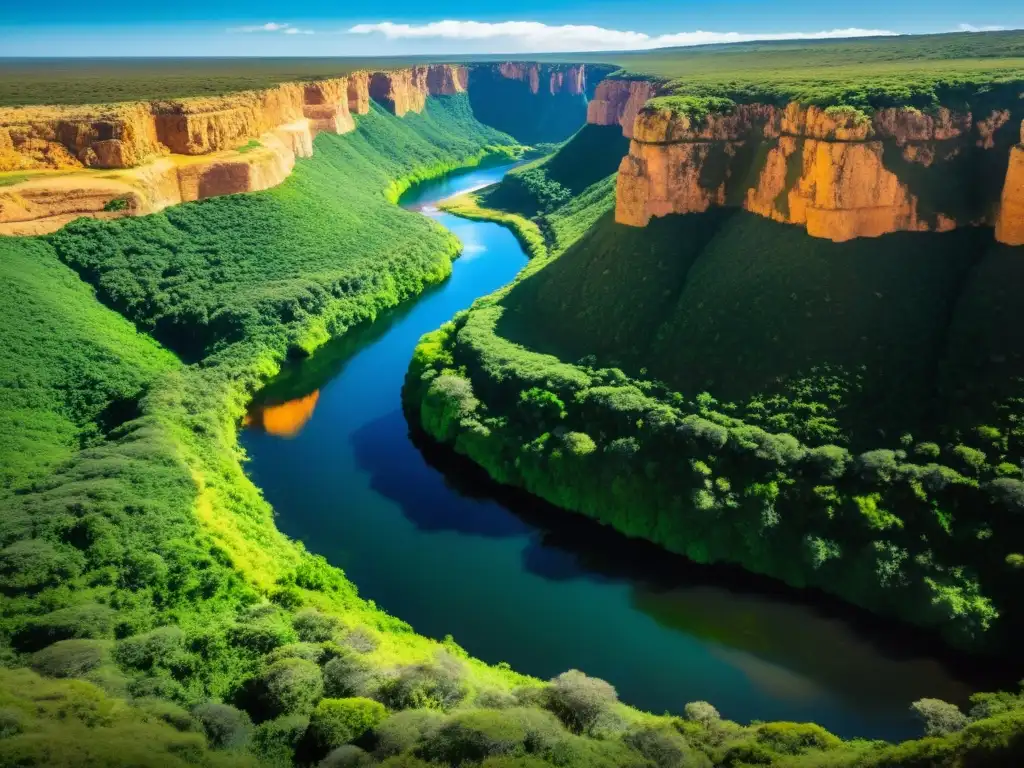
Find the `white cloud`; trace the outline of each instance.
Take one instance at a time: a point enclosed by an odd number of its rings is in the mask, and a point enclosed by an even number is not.
[[[958,26],[958,31],[965,32],[979,32],[1002,31],[1006,29],[1005,27],[992,25],[988,26],[976,26],[969,24],[963,23]]]
[[[301,29],[287,23],[270,22],[260,25],[235,27],[228,30],[230,32],[248,33],[279,32],[290,35],[299,34],[314,34],[313,30]]]
[[[589,25],[548,25],[540,22],[514,21],[495,23],[471,21],[444,20],[420,25],[400,24],[385,22],[352,26],[347,32],[360,35],[380,34],[391,40],[431,38],[464,41],[499,40],[516,49],[530,51],[583,51],[648,49],[673,46],[688,46],[761,40],[820,39],[892,35],[897,34],[887,30],[852,28],[827,30],[815,32],[753,33],[696,31],[652,36],[641,32],[618,30]]]

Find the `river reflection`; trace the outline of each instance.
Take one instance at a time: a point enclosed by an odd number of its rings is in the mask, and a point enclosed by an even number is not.
[[[271,435],[287,438],[293,438],[299,434],[304,426],[312,417],[319,398],[319,390],[315,390],[310,393],[281,403],[271,404],[257,404],[250,408],[243,426],[250,428],[259,428]]]

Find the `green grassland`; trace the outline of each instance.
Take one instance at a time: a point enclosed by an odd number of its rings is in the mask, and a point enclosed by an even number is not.
[[[1024,79],[1024,30],[816,41],[777,41],[662,49],[651,51],[507,56],[372,58],[135,59],[131,60],[0,59],[0,106],[39,104],[79,104],[208,96],[268,87],[283,82],[339,77],[357,70],[386,69],[430,63],[467,63],[522,59],[550,64],[587,63],[618,70],[613,76],[652,79],[669,83],[676,109],[701,111],[718,99],[782,103],[793,100],[825,106],[849,106],[864,110],[887,106],[914,106],[925,110],[941,103],[953,106],[988,99],[993,85],[1018,89]],[[556,126],[564,138],[575,126],[556,110],[549,110],[547,117],[531,122],[547,131]]]

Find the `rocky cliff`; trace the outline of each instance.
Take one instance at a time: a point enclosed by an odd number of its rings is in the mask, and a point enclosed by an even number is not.
[[[1020,132],[1020,143],[1012,148],[1005,183],[1002,194],[999,216],[996,225],[996,236],[999,241],[1011,245],[1024,245],[1024,122],[1022,122]]]
[[[531,92],[536,95],[541,93],[542,86],[549,95],[567,94],[575,96],[587,94],[587,83],[588,67],[581,65],[566,66],[562,65],[546,65],[523,62],[505,62],[494,66],[497,73],[505,79],[523,82],[528,84]]]
[[[998,237],[1006,243],[1021,240],[1024,167],[1020,148],[1015,148],[1017,125],[1009,109],[992,109],[978,115],[941,108],[932,115],[909,109],[882,109],[869,118],[857,112],[788,104],[784,107],[756,104],[738,105],[728,112],[690,116],[649,107],[636,110],[637,102],[649,89],[648,83],[602,82],[588,115],[591,122],[605,124],[626,121],[635,110],[629,154],[622,160],[618,176],[616,218],[620,223],[644,227],[653,216],[706,211],[711,206],[734,205],[781,222],[802,226],[813,236],[840,241],[901,231],[945,231],[963,225],[996,224]]]
[[[598,125],[620,125],[625,136],[632,138],[634,124],[638,115],[648,100],[657,95],[659,86],[653,81],[606,79],[597,85],[593,99],[588,103],[587,123]]]
[[[363,72],[344,77],[301,83],[287,83],[272,88],[214,98],[118,105],[114,107],[0,109],[0,171],[29,171],[29,179],[0,188],[0,234],[35,234],[51,231],[81,215],[103,218],[151,213],[170,205],[226,194],[257,191],[280,184],[289,174],[297,157],[310,157],[317,132],[346,133],[355,129],[354,115],[368,113],[371,97],[399,116],[423,110],[427,96],[455,95],[468,88],[469,70],[460,66],[434,65],[387,72]],[[118,173],[97,175],[85,169],[115,169]]]

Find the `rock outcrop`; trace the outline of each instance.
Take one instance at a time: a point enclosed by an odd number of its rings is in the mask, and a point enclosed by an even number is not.
[[[997,110],[977,120],[969,113],[958,113],[944,108],[931,115],[908,109],[882,109],[869,119],[854,111],[824,109],[791,103],[783,108],[757,104],[738,105],[727,113],[710,113],[697,119],[663,110],[642,109],[634,120],[630,152],[620,165],[615,219],[623,224],[645,227],[651,217],[704,211],[714,205],[734,205],[777,221],[802,226],[813,236],[838,241],[902,231],[947,231],[959,225],[996,224],[998,236],[1007,243],[1023,213],[1016,208],[1024,201],[1024,192],[1013,192],[1013,177],[1021,153],[1015,149],[999,210],[943,209],[930,200],[930,179],[943,180],[943,174],[962,173],[969,152],[1005,151],[1009,113]],[[614,86],[600,85],[601,103],[591,108],[591,121],[606,125],[627,117],[639,85]],[[973,180],[960,178],[953,183],[969,186]]]
[[[542,86],[549,95],[565,94],[574,95],[582,95],[587,92],[588,80],[588,67],[584,65],[547,65],[523,62],[504,62],[495,66],[497,73],[505,79],[520,81],[528,84],[533,95],[540,94]]]
[[[1010,245],[1024,245],[1024,121],[1020,129],[1020,143],[1012,148],[1005,182],[1002,194],[999,213],[996,224],[996,237],[1000,242]]]
[[[646,80],[629,80],[605,79],[597,85],[593,99],[588,104],[587,123],[605,126],[617,124],[621,126],[626,137],[632,138],[634,122],[647,101],[657,95],[657,84]]]
[[[454,95],[465,91],[468,86],[468,71],[465,67],[449,65],[430,65],[389,72],[377,72],[372,74],[369,81],[369,94],[371,98],[384,106],[397,116],[401,117],[410,112],[420,113],[424,109],[427,96]]]

